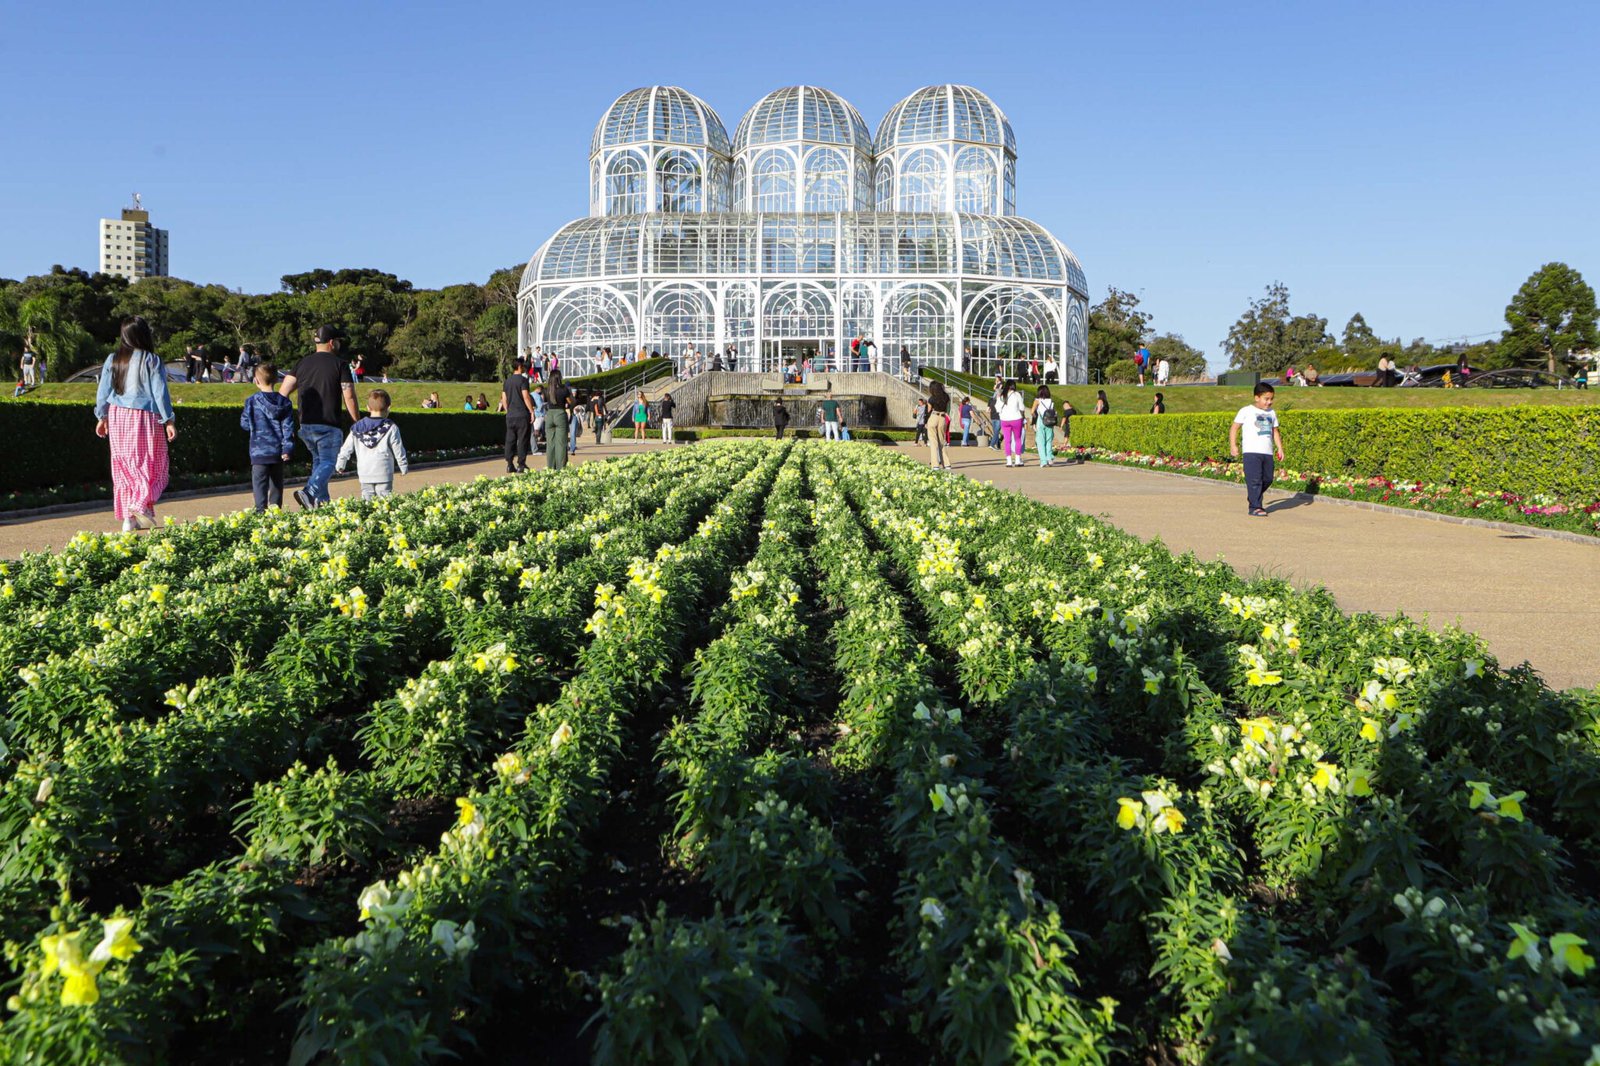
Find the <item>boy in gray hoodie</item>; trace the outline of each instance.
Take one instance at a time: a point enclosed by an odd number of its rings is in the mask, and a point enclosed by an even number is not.
[[[395,469],[407,474],[409,464],[398,426],[387,417],[392,401],[385,390],[374,389],[367,396],[368,417],[359,420],[354,424],[337,457],[335,472],[343,472],[354,455],[363,500],[392,494]]]

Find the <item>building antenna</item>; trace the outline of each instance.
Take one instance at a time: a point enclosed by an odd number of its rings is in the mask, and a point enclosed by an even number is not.
[[[133,203],[133,210],[142,210],[142,201],[141,194],[137,192],[132,193]]]

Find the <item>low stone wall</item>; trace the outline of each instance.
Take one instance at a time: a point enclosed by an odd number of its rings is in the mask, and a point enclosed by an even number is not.
[[[785,385],[779,373],[760,373],[716,371],[706,372],[672,386],[670,391],[675,403],[675,424],[686,427],[707,425],[709,418],[708,402],[713,395],[741,395],[810,402],[803,406],[811,411],[811,404],[824,398],[829,391],[841,396],[883,397],[885,410],[885,424],[890,427],[908,428],[914,425],[916,401],[923,395],[916,387],[888,374],[855,372],[815,373],[806,385]]]

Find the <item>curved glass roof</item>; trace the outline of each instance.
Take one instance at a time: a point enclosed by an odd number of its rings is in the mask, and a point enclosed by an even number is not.
[[[745,115],[737,128],[733,141],[734,153],[753,146],[801,142],[847,145],[869,155],[872,150],[872,140],[867,127],[859,112],[841,97],[829,90],[811,86],[792,86],[773,91],[756,103]]]
[[[884,153],[895,146],[940,141],[956,141],[997,146],[1015,154],[1016,144],[1012,127],[1001,110],[984,92],[968,86],[946,84],[919,89],[892,107],[879,125],[875,146],[877,153]]]
[[[632,215],[580,219],[563,227],[532,258],[521,279],[524,290],[539,282],[665,274],[719,276],[761,274],[958,275],[1056,282],[1087,298],[1087,282],[1079,260],[1043,226],[1021,217],[945,213],[847,212],[843,213],[734,213],[674,216]]]
[[[651,86],[634,89],[623,94],[609,107],[596,126],[591,145],[591,154],[605,147],[646,143],[657,143],[688,146],[704,146],[723,155],[729,154],[729,142],[724,124],[715,111],[701,99],[681,88],[670,86]]]

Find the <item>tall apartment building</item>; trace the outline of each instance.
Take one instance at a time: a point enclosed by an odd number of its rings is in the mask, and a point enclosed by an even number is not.
[[[168,231],[150,225],[149,212],[141,208],[135,196],[135,208],[122,210],[120,219],[101,219],[99,270],[103,273],[123,276],[136,280],[144,277],[169,275]]]

